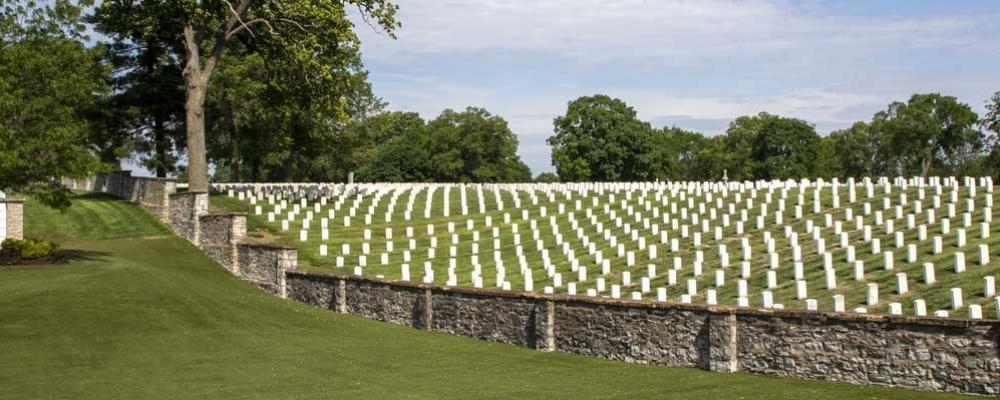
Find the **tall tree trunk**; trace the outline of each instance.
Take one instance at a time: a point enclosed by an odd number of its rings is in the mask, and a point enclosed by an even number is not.
[[[931,161],[929,158],[925,158],[921,160],[921,175],[924,179],[925,178],[927,177],[931,166]]]
[[[209,188],[208,182],[205,137],[204,104],[209,81],[231,35],[239,31],[234,29],[251,4],[253,0],[242,0],[235,9],[222,28],[215,36],[214,42],[203,67],[201,60],[201,39],[190,21],[183,28],[186,61],[183,73],[186,82],[187,98],[185,103],[188,156],[188,172],[189,191],[198,192],[207,192]],[[243,29],[248,26],[243,23]]]
[[[193,81],[188,80],[187,87],[187,99],[185,104],[188,157],[188,174],[189,191],[196,192],[208,192],[207,164],[205,150],[205,125],[204,116],[205,86],[199,78]]]
[[[185,104],[188,159],[187,173],[189,186],[188,190],[194,192],[208,192],[207,166],[205,148],[205,130],[204,111],[205,93],[207,89],[207,78],[212,71],[202,68],[198,41],[193,27],[189,25],[184,27],[185,45],[185,50],[187,58],[183,74],[186,85],[186,100]]]

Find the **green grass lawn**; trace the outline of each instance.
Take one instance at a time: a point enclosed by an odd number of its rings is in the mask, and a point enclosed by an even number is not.
[[[68,213],[53,213],[29,202],[26,211],[28,236],[63,240],[65,247],[74,250],[74,259],[65,265],[0,267],[0,399],[85,398],[103,399],[182,398],[298,399],[303,398],[569,398],[682,399],[723,398],[844,399],[942,399],[962,396],[884,388],[813,382],[743,374],[721,374],[692,369],[638,366],[560,353],[548,353],[402,327],[334,313],[275,298],[231,276],[188,243],[165,232],[165,228],[133,206],[101,196],[81,196]]]

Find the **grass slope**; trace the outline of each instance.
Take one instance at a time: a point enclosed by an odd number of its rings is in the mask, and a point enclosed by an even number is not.
[[[243,399],[362,398],[629,398],[690,399],[694,398],[927,399],[960,398],[954,395],[803,381],[742,374],[720,374],[691,369],[636,366],[560,353],[548,353],[412,329],[338,314],[275,298],[231,277],[181,238],[161,236],[162,227],[151,218],[131,218],[132,223],[98,227],[101,221],[119,221],[121,209],[134,216],[139,210],[125,203],[89,196],[77,198],[69,213],[51,213],[36,206],[28,206],[28,235],[44,238],[63,237],[77,239],[136,236],[145,238],[73,241],[66,246],[76,250],[77,257],[67,265],[0,268],[0,398],[158,398],[239,398]]]
[[[77,240],[98,240],[168,235],[168,229],[147,212],[126,202],[120,201],[108,194],[94,193],[78,193],[73,198],[73,206],[65,211],[59,211],[29,200],[25,204],[26,219],[25,224],[26,236],[62,242]]]

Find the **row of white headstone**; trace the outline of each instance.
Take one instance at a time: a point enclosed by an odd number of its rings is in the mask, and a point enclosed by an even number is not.
[[[532,275],[529,268],[525,268],[525,263],[523,260],[523,255],[518,254],[522,257],[519,259],[521,266],[521,271],[524,275],[525,282],[524,287],[528,290],[533,289]],[[609,215],[614,218],[617,226],[622,227],[622,221],[620,217],[614,217],[614,211],[609,211],[609,204],[614,203],[614,194],[609,194],[608,203],[604,205],[604,213]],[[623,252],[620,243],[618,249],[618,257],[626,256],[627,259],[626,264],[630,267],[634,265],[634,253],[630,252]],[[473,274],[472,281],[474,285],[482,286],[481,273],[478,263],[474,263],[475,268]],[[765,242],[768,243],[769,254],[771,255],[772,263],[773,268],[777,258],[775,257],[776,253],[773,251],[774,243],[773,239],[768,240],[767,236],[768,232],[765,232]],[[768,208],[764,205],[770,203],[771,197],[771,191],[765,193],[766,198],[764,204],[761,205],[761,214],[758,218],[758,221],[767,214]],[[561,280],[561,276],[557,273],[554,273],[554,268],[550,268],[552,264],[548,261],[545,261],[546,269],[549,274],[549,277],[556,281]],[[787,194],[787,191],[782,191],[782,199],[779,203],[779,209],[775,214],[775,222],[781,223],[780,213],[783,211],[783,201]],[[454,257],[450,261],[448,283],[453,285],[457,280],[454,274]],[[765,291],[761,293],[762,300],[761,303],[766,307],[773,304],[771,300],[770,291]],[[433,269],[429,267],[431,261],[425,262],[425,281],[433,281]],[[642,278],[643,291],[633,293],[633,298],[641,296],[642,293],[649,291],[647,287],[650,276]],[[722,260],[723,268],[727,266],[728,253],[725,250],[725,248],[723,244],[720,248],[720,259]],[[712,192],[707,192],[705,195],[708,201],[699,203],[699,211],[704,215],[705,205],[707,203],[711,204],[711,196]],[[772,288],[777,285],[773,282],[776,279],[774,271],[768,271],[768,289]],[[687,213],[687,209],[683,208],[681,211],[681,219],[685,219],[697,221],[697,215],[692,213],[691,215],[683,215]],[[376,194],[373,203],[369,208],[368,213],[365,217],[370,217],[374,211],[380,195]],[[980,260],[988,260],[988,250],[981,244],[980,251]],[[597,284],[597,288],[588,290],[588,292],[592,291],[597,292],[603,292],[603,278],[598,278]],[[356,210],[361,200],[361,196],[355,198],[355,201],[351,208],[350,215],[354,216]],[[689,291],[688,296],[693,296],[696,292],[693,288],[696,283],[692,278],[688,283]],[[794,259],[801,262],[800,255],[801,251],[797,245],[793,245],[793,253],[799,254],[792,257]],[[290,217],[284,221],[294,220],[299,211],[299,205],[296,205],[295,210],[290,213]],[[706,302],[713,303],[714,291],[706,291]],[[729,213],[723,216],[723,223],[725,224],[727,217],[734,214],[734,208],[731,202],[729,209]],[[847,254],[848,262],[850,262],[853,257],[853,247],[847,246]],[[611,292],[612,297],[617,297],[620,292],[620,288],[616,289],[616,285],[612,285]],[[854,194],[853,186],[849,186],[849,193],[848,195],[850,203],[854,201]],[[718,198],[717,207],[710,209],[710,214],[715,214],[718,208],[721,208],[722,199]],[[533,237],[537,240],[538,238],[538,230],[534,225],[535,220],[532,220]],[[886,269],[891,269],[891,253],[887,253]],[[802,287],[803,289],[796,291],[804,292],[805,282],[799,279],[796,282],[797,287]],[[676,238],[671,239],[671,250],[677,251],[677,245]],[[829,276],[834,276],[834,280],[836,275],[828,273],[828,288],[835,288],[835,280],[831,285]],[[509,287],[509,281],[503,281],[498,278],[497,284],[502,286]],[[863,267],[860,263],[860,261],[855,261],[855,269],[862,269],[860,275],[863,276]],[[308,224],[311,219],[311,215],[308,215],[306,219],[303,220],[304,228],[308,229]],[[623,271],[623,275],[622,282],[628,285],[629,278],[624,275],[630,272],[628,271]],[[605,239],[610,239],[614,238],[613,234],[609,234],[611,230],[604,230],[605,235]],[[940,240],[939,237],[935,239],[935,253],[941,253],[938,249]],[[958,256],[956,255],[956,272],[960,272],[964,269],[964,265],[961,269],[959,266]],[[335,209],[339,209],[345,198],[339,198],[335,206]],[[395,199],[399,197],[400,192],[396,191],[393,194],[393,201],[389,203],[394,205]],[[694,209],[693,197],[688,197],[688,206]],[[747,220],[746,210],[741,210],[742,217],[740,222]],[[826,225],[828,228],[831,224],[830,214],[826,214]],[[745,299],[746,299],[745,293],[741,293],[739,303],[746,303]],[[325,204],[326,199],[322,198],[319,204],[315,205],[317,213],[321,204]],[[984,222],[984,230],[983,228],[984,235],[988,235],[988,222]],[[537,203],[537,198],[532,191],[529,196],[533,199],[533,205]],[[500,196],[496,196],[498,205],[498,209],[502,209],[502,200],[500,200]],[[683,225],[681,231],[681,236],[683,237],[687,236],[684,231],[686,231],[687,225]],[[715,226],[716,236],[716,240],[721,239],[719,234],[720,228]],[[901,194],[899,202],[905,204],[906,201],[905,194]],[[496,238],[495,241],[494,258],[500,259],[496,247]],[[387,254],[383,252],[382,257],[383,264],[387,264]],[[528,219],[527,214],[528,210],[522,210],[522,219]],[[677,203],[670,203],[672,212],[676,213],[676,207]],[[653,256],[650,258],[655,258],[655,252],[656,246],[649,247]],[[757,198],[757,192],[755,191],[750,191],[750,198]],[[931,209],[936,209],[940,204],[940,200],[931,202],[935,205]],[[845,211],[845,219],[851,219],[851,211]],[[745,272],[744,275],[749,275],[749,263],[743,263],[748,266],[744,268]],[[433,189],[429,189],[427,199],[430,200],[433,195]],[[839,220],[834,225],[834,230],[838,231],[842,228],[839,226]],[[992,200],[992,196],[987,196],[985,202],[991,205]],[[561,203],[559,206],[559,214],[566,213]],[[366,229],[365,240],[370,240],[370,231]],[[676,231],[677,225],[676,219],[674,219],[671,228]],[[454,247],[450,247],[450,256],[455,257],[455,252]],[[363,258],[359,258],[359,267],[363,267],[365,263]],[[631,206],[627,206],[627,210],[627,214],[632,215],[633,211]],[[970,201],[968,205],[970,211],[974,211],[974,204]],[[464,189],[463,185],[461,192],[463,205],[465,200]],[[870,212],[870,208],[866,202],[865,213],[867,216]],[[886,193],[891,192],[891,186],[888,185],[884,186]],[[957,196],[957,192],[952,191],[952,204]],[[467,223],[467,228],[471,230],[472,228],[472,222],[470,219]],[[747,204],[747,208],[752,208],[752,200],[748,199]],[[700,241],[699,234],[695,233],[694,242]],[[910,244],[908,249],[911,254],[914,250],[914,245]],[[593,200],[593,205],[598,206],[598,198],[594,197]],[[900,206],[896,206],[896,212],[898,218],[900,215]],[[457,237],[453,234],[452,238],[453,244],[457,244]],[[828,265],[826,261],[829,257],[830,253],[825,253],[824,263]],[[411,195],[409,204],[412,204],[415,197],[411,191]],[[664,213],[664,223],[667,223],[669,214]],[[661,238],[666,239],[666,229],[663,229]],[[550,201],[555,201],[551,191],[548,195]],[[809,227],[811,220],[807,221],[807,231],[815,228]],[[498,265],[498,277],[502,275],[499,271],[502,271],[502,266]],[[749,252],[750,247],[744,244],[745,253]],[[681,191],[679,195],[683,200],[686,192]],[[575,291],[573,286],[569,286],[567,291],[572,292]],[[540,209],[539,212],[542,216],[546,215],[544,209]],[[517,197],[517,190],[513,189],[513,195],[516,200]],[[631,192],[626,192],[625,194],[626,198],[631,198]],[[479,199],[481,206],[483,203],[483,197],[480,193]],[[886,198],[885,207],[887,210],[889,207],[888,198]],[[402,275],[405,277],[409,275],[408,271],[402,271]],[[992,186],[987,185],[987,193],[991,192]],[[430,208],[425,208],[425,215],[429,215]],[[940,193],[941,187],[943,186],[935,186],[937,192]],[[915,202],[914,207],[919,210],[920,204]],[[509,224],[509,213],[505,218],[505,222]],[[790,226],[786,226],[786,236],[788,236]],[[933,215],[929,208],[928,213],[932,221]],[[632,239],[635,241],[639,240],[636,235],[632,235]],[[815,303],[815,301],[811,302],[807,301],[806,305],[808,309],[811,303]],[[909,214],[908,222],[913,220],[912,214]],[[866,241],[870,235],[870,234],[866,228]],[[306,233],[301,233],[302,240],[305,240]],[[676,281],[676,276],[672,279],[668,276],[668,281]],[[908,258],[912,263],[915,256],[909,256]],[[444,189],[445,198],[447,198],[448,189]],[[576,209],[579,210],[580,208],[579,200],[577,200],[577,205]],[[391,211],[388,211],[386,220],[389,220],[389,215],[391,215]],[[908,223],[908,227],[912,229],[914,223]],[[429,252],[433,252],[434,244],[432,239],[432,246]],[[970,196],[974,194],[974,189],[969,190]],[[284,199],[282,201],[281,208],[286,206]],[[305,202],[301,203],[301,208],[305,208],[306,204]],[[951,210],[950,215],[954,214],[953,207],[949,207]],[[871,196],[871,190],[866,190],[869,197]],[[862,226],[860,216],[857,224]],[[897,234],[897,245],[900,240],[898,239],[902,237]],[[572,194],[566,194],[567,199],[571,198]],[[551,291],[552,287],[547,287],[545,291]],[[709,219],[714,220],[715,215],[711,215]],[[648,229],[648,220],[645,220],[645,225]],[[454,233],[454,228],[450,227],[449,231]],[[721,270],[716,272],[717,276],[723,272]],[[649,204],[647,201],[646,205],[646,209],[649,210]],[[391,239],[391,234],[387,234],[387,239]],[[338,265],[342,265],[342,261],[338,259]],[[411,251],[413,247],[413,242],[411,238]],[[915,307],[915,308],[919,316],[919,308]],[[637,214],[636,219],[637,221],[641,219]],[[801,218],[801,215],[796,215],[796,219]],[[675,266],[676,266],[678,258],[675,257]],[[930,282],[931,284],[933,282],[933,278],[931,275]],[[376,191],[376,193],[384,193],[384,191]],[[366,218],[366,222],[370,223],[370,219]],[[793,243],[797,239],[791,237]],[[367,253],[367,249],[363,249],[363,253]],[[878,214],[876,214],[876,219],[880,219]],[[873,242],[873,248],[878,246]],[[844,238],[843,233],[841,231],[841,238]],[[847,240],[841,239],[842,244]],[[647,246],[640,245],[638,247],[642,248]],[[836,190],[836,186],[832,186],[834,191]],[[640,196],[640,203],[642,203],[642,196]],[[392,242],[387,242],[387,247],[392,245],[388,244]],[[590,255],[594,255],[594,251],[592,250]],[[961,304],[961,302],[952,302],[956,304]],[[360,269],[359,268],[355,268],[357,273]],[[827,268],[828,271],[832,271],[832,268]],[[332,214],[334,210],[330,209],[330,213]],[[539,249],[542,248],[541,244],[538,245]],[[571,263],[575,265],[572,261],[579,261],[577,260],[571,260]],[[242,197],[244,192],[239,192]],[[272,204],[274,199],[269,199]],[[260,197],[254,196],[250,198],[258,198]],[[664,206],[667,200],[663,200]],[[591,210],[588,208],[588,216]],[[553,225],[555,229],[558,229],[556,225]],[[367,247],[367,241],[363,247]],[[698,261],[695,264],[697,270]],[[933,275],[933,267],[930,270]],[[890,310],[895,309],[891,305]],[[797,270],[796,276],[800,275]],[[837,303],[835,299],[835,310]],[[654,217],[657,213],[654,210]],[[991,215],[988,212],[984,215]],[[918,194],[918,198],[923,196]],[[800,194],[800,204],[802,197]],[[325,218],[323,224],[326,225]],[[703,231],[708,231],[708,229],[703,229]],[[497,237],[496,233],[494,233],[494,237]],[[345,253],[350,252],[345,249]],[[964,256],[963,258],[962,264],[964,264]],[[603,260],[606,264],[608,260]],[[682,302],[686,299],[682,297]],[[817,194],[816,199],[820,198]],[[393,209],[390,205],[389,210]],[[577,270],[580,268],[586,268],[584,267],[578,267]],[[626,207],[623,202],[623,208]],[[890,231],[892,226],[888,227]],[[818,230],[814,230],[814,232],[819,232]],[[902,185],[906,185],[905,181]],[[722,190],[726,190],[724,186]],[[739,196],[738,192],[735,196]],[[721,196],[725,197],[725,193]],[[835,195],[833,199],[837,199]],[[270,215],[268,219],[272,219]],[[965,225],[969,225],[968,221]],[[494,232],[496,232],[496,228],[494,228]],[[645,240],[644,236],[641,240]],[[584,239],[585,243],[588,239]],[[321,246],[321,254],[323,249]],[[428,275],[427,271],[431,271]],[[877,291],[875,296],[877,299]],[[870,295],[868,299],[872,299]],[[695,276],[700,275],[700,273],[695,275]],[[745,280],[743,285],[745,287]],[[557,284],[556,287],[561,286]],[[957,187],[956,185],[951,187]],[[939,197],[935,197],[936,200]],[[967,221],[970,218],[966,218]],[[702,220],[706,222],[708,220]],[[891,220],[887,221],[891,223]],[[925,225],[921,225],[922,228]],[[631,231],[636,233],[637,231]],[[794,234],[796,233],[792,232],[790,233]],[[612,247],[616,247],[613,244]],[[821,250],[820,253],[824,253]],[[433,259],[433,256],[429,257]],[[670,271],[672,272],[677,269]],[[942,231],[946,229],[945,227]],[[749,276],[744,276],[745,278]],[[856,274],[856,276],[860,274]],[[575,227],[575,220],[574,225]],[[960,254],[962,253],[955,253]]]

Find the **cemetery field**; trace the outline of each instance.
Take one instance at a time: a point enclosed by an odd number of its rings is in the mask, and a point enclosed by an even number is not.
[[[805,381],[741,374],[722,374],[692,369],[637,366],[561,353],[549,353],[408,328],[339,314],[276,298],[233,276],[133,205],[98,195],[78,196],[68,213],[53,213],[32,202],[26,203],[26,234],[31,237],[60,240],[75,254],[68,264],[0,268],[0,398],[129,398],[393,398],[655,398],[662,399],[721,398],[827,399],[858,398],[907,400],[965,398],[958,395]],[[100,221],[115,221],[128,214],[129,224],[105,224]]]
[[[251,234],[299,249],[299,268],[447,285],[735,306],[997,319],[996,277],[1000,271],[1000,250],[992,183],[977,178],[879,179],[841,182],[817,181],[753,183],[641,183],[493,185],[367,184],[349,186],[329,184],[273,185],[217,185],[211,202],[217,209],[247,213]]]

